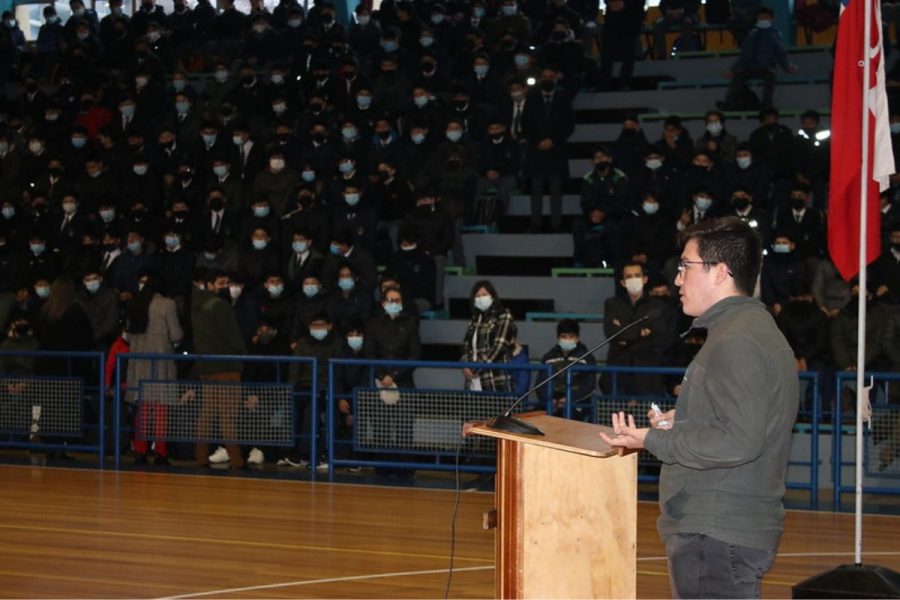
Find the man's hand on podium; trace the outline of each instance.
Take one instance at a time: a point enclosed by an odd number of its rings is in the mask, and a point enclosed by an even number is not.
[[[635,422],[633,415],[626,415],[624,412],[612,413],[612,425],[615,435],[611,437],[602,432],[598,435],[608,444],[613,447],[618,447],[630,449],[642,449],[644,446],[644,440],[649,429],[645,428],[637,428]]]

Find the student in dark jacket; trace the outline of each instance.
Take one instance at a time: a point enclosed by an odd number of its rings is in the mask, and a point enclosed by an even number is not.
[[[232,469],[241,469],[244,465],[244,458],[238,444],[239,438],[235,418],[241,402],[239,387],[232,384],[240,381],[243,364],[239,361],[200,361],[195,364],[194,370],[205,385],[201,388],[200,411],[197,420],[195,457],[199,467],[209,466],[209,440],[214,420],[218,419],[220,434],[226,442],[225,446]],[[205,290],[195,289],[192,294],[191,317],[194,350],[196,354],[233,355],[243,355],[247,351],[234,312],[225,297],[229,294],[229,279],[225,274],[209,270],[204,276]],[[231,385],[215,386],[216,381]]]
[[[368,322],[365,335],[367,342],[366,357],[370,359],[412,361],[421,360],[422,351],[417,322],[404,311],[405,298],[399,288],[389,288],[383,293],[380,313]],[[383,387],[414,388],[413,368],[398,364],[375,369],[375,378]]]
[[[792,294],[777,317],[776,322],[793,350],[797,363],[798,371],[819,371],[826,367],[830,359],[829,334],[829,319],[816,304],[808,282],[796,281],[792,286]]]
[[[494,213],[492,223],[502,217],[508,212],[512,190],[516,187],[520,161],[519,143],[508,136],[502,117],[496,116],[489,120],[487,131],[487,137],[478,149],[476,163],[478,174],[475,197],[477,203],[489,190],[495,190],[501,203],[500,210]]]
[[[773,312],[777,316],[789,299],[793,287],[800,283],[806,286],[811,286],[812,276],[805,259],[796,252],[796,247],[789,232],[778,231],[775,236],[774,242],[771,247],[771,252],[764,257],[761,276],[761,299]]]
[[[577,362],[580,366],[596,366],[596,359],[592,354],[582,359],[577,360],[589,350],[580,340],[580,327],[577,321],[570,319],[562,319],[557,326],[557,343],[540,359],[543,364],[552,366],[554,374],[569,365]],[[571,376],[572,380],[571,393],[573,414],[582,417],[582,411],[575,407],[580,404],[589,401],[593,393],[595,374],[588,372],[573,372]],[[560,376],[554,380],[552,393],[554,410],[554,414],[560,416],[564,414],[567,397],[567,376]]]
[[[294,310],[293,323],[291,327],[289,337],[292,347],[296,347],[297,342],[305,333],[313,316],[326,311],[330,293],[328,289],[323,286],[319,275],[310,273],[306,275],[301,285],[300,291],[297,295]]]
[[[343,351],[343,338],[333,327],[330,319],[326,313],[319,313],[310,319],[308,329],[299,340],[294,350],[294,356],[317,359],[315,372],[310,363],[302,362],[291,364],[288,371],[288,381],[294,384],[298,394],[296,421],[299,425],[297,442],[292,455],[283,457],[277,464],[292,466],[305,466],[310,452],[310,434],[315,421],[315,435],[320,435],[320,426],[326,407],[328,383],[328,359],[340,357]],[[318,395],[317,413],[313,416],[310,392]],[[321,460],[317,465],[317,469],[327,469],[328,464]],[[313,389],[313,376],[314,372],[316,380]]]
[[[610,345],[607,356],[607,365],[638,366],[650,367],[663,365],[663,348],[666,338],[665,307],[662,302],[646,293],[645,288],[649,280],[643,264],[631,262],[623,266],[619,283],[626,293],[606,300],[604,308],[604,333],[608,338],[633,321],[644,316],[656,314],[640,326],[631,328]],[[618,393],[657,394],[662,392],[662,378],[657,375],[643,375],[635,377],[619,375]],[[606,374],[602,379],[603,390],[607,393],[612,392],[612,377]]]
[[[345,264],[339,269],[337,281],[327,303],[327,310],[332,322],[340,333],[346,333],[351,323],[360,321],[365,322],[372,316],[373,304],[372,294],[361,289],[357,284],[357,277],[351,265]]]
[[[418,242],[420,238],[418,234],[408,230],[403,232],[399,239],[399,248],[387,265],[388,271],[394,274],[398,279],[407,299],[415,303],[418,312],[423,312],[431,309],[434,304],[435,280],[435,263],[431,256],[420,247]]]

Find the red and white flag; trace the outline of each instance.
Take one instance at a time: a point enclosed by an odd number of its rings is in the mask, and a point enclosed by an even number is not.
[[[894,173],[894,161],[890,135],[888,106],[886,92],[880,4],[879,0],[843,0],[839,22],[834,68],[831,119],[831,166],[828,214],[828,248],[832,259],[843,277],[848,280],[858,273],[861,244],[859,239],[861,179],[863,166],[862,136],[864,57],[868,56],[871,65],[868,86],[868,169],[865,175],[869,180],[867,192],[867,232],[865,246],[867,265],[881,253],[879,194],[889,186],[889,176]],[[865,2],[871,2],[871,41],[865,43]]]

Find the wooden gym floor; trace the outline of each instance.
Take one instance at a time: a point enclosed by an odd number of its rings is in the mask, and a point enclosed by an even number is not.
[[[447,578],[455,495],[452,491],[219,476],[18,466],[0,466],[3,488],[0,498],[0,596],[19,598],[443,598]],[[789,598],[792,585],[811,575],[853,560],[853,517],[849,514],[790,510],[777,562],[764,582],[763,595],[768,598]],[[493,494],[462,492],[456,525],[454,570],[450,598],[489,598],[493,596],[493,532],[481,530],[481,513],[492,506]],[[663,598],[669,595],[665,558],[655,530],[656,504],[643,501],[638,508],[638,597]],[[865,561],[900,570],[900,517],[888,515],[866,515],[864,529]]]

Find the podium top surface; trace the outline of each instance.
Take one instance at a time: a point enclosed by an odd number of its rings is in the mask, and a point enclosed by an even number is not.
[[[611,427],[581,422],[552,416],[540,413],[514,415],[518,418],[535,426],[544,432],[544,436],[522,434],[496,430],[487,426],[488,421],[478,423],[472,426],[471,433],[495,438],[515,441],[589,456],[604,457],[618,455],[618,449],[610,446],[598,436],[601,431],[612,437],[613,431]]]

